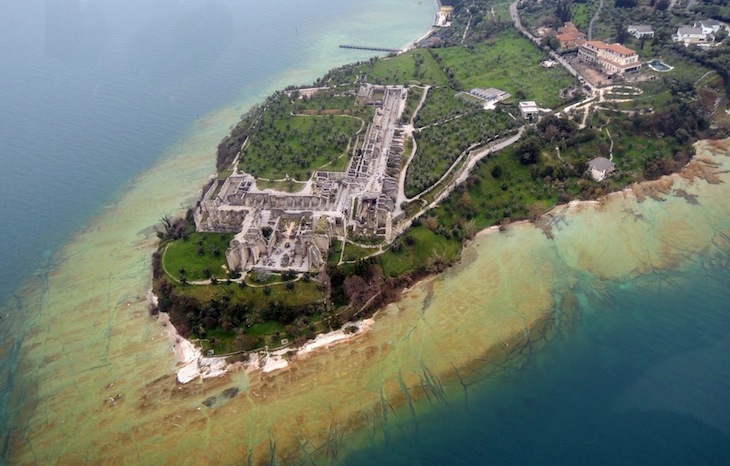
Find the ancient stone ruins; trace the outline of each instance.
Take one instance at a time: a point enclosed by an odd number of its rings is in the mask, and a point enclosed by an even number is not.
[[[195,211],[196,230],[206,232],[236,232],[226,253],[229,270],[245,271],[258,270],[303,272],[320,270],[326,262],[331,240],[349,236],[391,239],[393,217],[398,191],[398,184],[403,148],[403,129],[398,122],[404,109],[407,93],[405,87],[364,85],[358,94],[359,102],[376,106],[376,113],[365,134],[352,149],[352,155],[346,172],[316,171],[301,191],[294,193],[257,189],[255,177],[237,170],[226,179],[216,181],[205,193]]]

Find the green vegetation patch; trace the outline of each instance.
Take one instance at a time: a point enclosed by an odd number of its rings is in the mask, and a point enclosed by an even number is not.
[[[411,86],[408,90],[407,98],[403,113],[401,120],[404,124],[406,124],[415,117],[415,112],[418,105],[422,97],[424,92],[424,88],[416,86]]]
[[[294,113],[310,112],[357,115],[363,117],[367,117],[370,112],[366,107],[356,107],[356,100],[357,86],[345,86],[347,87],[327,88],[321,89],[310,95],[305,95],[296,90],[292,92],[293,106]]]
[[[297,280],[293,282],[261,286],[252,286],[235,283],[220,282],[216,285],[207,286],[185,285],[178,285],[178,291],[185,295],[198,298],[204,303],[214,300],[224,300],[235,305],[238,304],[250,307],[252,309],[265,309],[275,303],[286,306],[294,307],[318,302],[323,298],[323,294],[312,281]]]
[[[345,159],[357,132],[361,131],[364,123],[361,118],[347,115],[292,115],[294,108],[287,94],[281,92],[277,98],[272,100],[250,137],[249,143],[239,162],[241,169],[256,176],[271,179],[283,179],[287,176],[303,182],[311,176],[312,171],[336,163],[343,154]]]
[[[479,164],[465,185],[458,189],[441,204],[434,212],[443,231],[452,231],[457,227],[467,234],[497,224],[508,218],[514,219],[527,218],[530,214],[543,212],[556,203],[560,193],[566,186],[553,182],[541,174],[548,172],[546,167],[551,166],[550,173],[554,172],[555,162],[543,155],[537,165],[530,166],[521,164],[518,159],[514,146],[497,153]]]
[[[449,263],[457,258],[461,250],[461,241],[437,234],[423,225],[410,228],[404,236],[398,239],[388,251],[378,257],[381,265],[386,276],[398,277],[408,273],[425,271],[432,267]]]
[[[270,189],[283,192],[292,193],[298,192],[302,190],[306,185],[305,183],[298,182],[292,179],[284,180],[279,180],[275,181],[262,179],[256,179],[256,187],[261,190]]]
[[[528,40],[512,30],[501,33],[498,37],[471,47],[454,47],[435,50],[434,54],[444,67],[450,71],[462,89],[467,91],[473,88],[484,88],[495,87],[508,92],[518,99],[535,100],[541,107],[555,107],[561,102],[558,96],[559,90],[572,86],[573,78],[561,67],[545,69],[540,66],[540,61],[549,58]]]
[[[377,252],[378,250],[374,248],[365,248],[349,243],[345,244],[344,261],[349,262],[355,261],[366,257],[371,255]]]
[[[415,134],[418,146],[415,156],[408,169],[405,188],[407,196],[411,197],[421,192],[434,184],[446,173],[448,169],[467,148],[474,144],[483,144],[497,137],[508,129],[516,126],[516,122],[504,111],[486,111],[482,110],[428,128]]]
[[[430,89],[423,105],[415,118],[414,123],[417,127],[422,127],[427,126],[447,120],[462,115],[479,111],[483,111],[483,105],[482,101],[464,99],[457,95],[459,92],[448,87],[436,87]]]
[[[417,49],[407,53],[392,57],[382,58],[373,58],[359,69],[360,73],[367,75],[367,81],[374,84],[408,84],[414,82],[436,85],[446,85],[449,81],[441,66],[434,59],[429,49]]]
[[[227,264],[225,253],[229,243],[233,239],[233,234],[227,233],[201,233],[197,232],[192,234],[186,239],[179,239],[168,244],[163,255],[163,266],[168,275],[177,280],[184,278],[189,281],[209,279],[212,274],[218,278],[227,277],[228,270],[223,267]]]

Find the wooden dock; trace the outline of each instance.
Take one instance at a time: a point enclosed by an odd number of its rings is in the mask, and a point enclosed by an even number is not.
[[[339,48],[352,49],[363,50],[374,51],[378,51],[392,53],[397,53],[401,51],[398,49],[394,49],[388,48],[376,47],[357,45],[340,45]]]

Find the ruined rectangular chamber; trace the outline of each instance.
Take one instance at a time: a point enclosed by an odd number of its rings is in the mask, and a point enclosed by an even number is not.
[[[217,180],[206,192],[195,210],[196,230],[206,232],[236,232],[226,253],[229,269],[241,271],[257,270],[302,272],[318,270],[325,266],[331,242],[336,238],[344,239],[350,230],[358,236],[380,237],[390,240],[392,229],[392,216],[398,191],[398,179],[404,144],[403,128],[398,121],[404,109],[407,89],[400,86],[377,86],[365,84],[358,94],[358,102],[376,106],[376,112],[366,131],[360,147],[355,147],[347,169],[343,172],[315,171],[312,178],[300,192],[290,193],[258,188],[254,176],[236,172],[223,181]]]

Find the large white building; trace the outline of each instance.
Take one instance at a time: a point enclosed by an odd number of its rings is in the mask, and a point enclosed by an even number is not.
[[[641,66],[641,62],[638,55],[635,51],[617,43],[611,44],[607,44],[601,41],[578,41],[579,49],[578,57],[587,62],[596,64],[602,67],[605,72],[609,75],[617,74],[622,75],[628,72],[637,71]]]
[[[704,47],[712,46],[715,42],[715,34],[725,27],[724,23],[714,20],[703,20],[695,23],[692,27],[688,26],[680,27],[675,34],[672,35],[672,40],[676,42],[682,42],[685,46],[694,45]]]
[[[703,33],[708,34],[714,34],[718,32],[723,28],[723,24],[716,20],[709,19],[707,20],[703,20],[698,22],[694,24],[694,27],[701,29]]]
[[[714,41],[714,36],[711,34],[705,34],[701,28],[691,27],[683,27],[678,28],[677,33],[672,36],[673,41],[677,42],[681,42],[686,46],[692,45],[703,46],[710,46]]]

